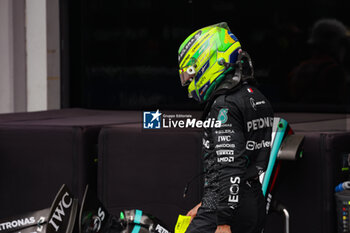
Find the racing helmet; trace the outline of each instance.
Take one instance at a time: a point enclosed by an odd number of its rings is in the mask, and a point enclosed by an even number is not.
[[[224,78],[226,73],[235,68],[229,64],[235,64],[238,56],[241,51],[241,47],[240,43],[233,33],[232,34],[226,22],[205,27],[194,32],[182,43],[178,51],[179,73],[182,86],[188,85],[188,96],[200,102],[206,101],[215,88]]]

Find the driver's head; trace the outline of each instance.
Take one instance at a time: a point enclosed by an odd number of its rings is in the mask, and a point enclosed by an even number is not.
[[[224,64],[231,63],[235,63],[237,59],[241,46],[239,41],[231,32],[226,23],[217,24],[205,27],[194,32],[182,43],[178,51],[179,72],[181,84],[184,86],[188,85],[188,91],[189,97],[201,102],[207,100],[214,86],[218,84],[223,78],[225,73],[229,68]]]

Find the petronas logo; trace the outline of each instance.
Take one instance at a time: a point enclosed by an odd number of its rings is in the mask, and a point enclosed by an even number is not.
[[[218,116],[218,121],[222,122],[221,123],[221,124],[225,124],[227,122],[228,118],[227,113],[228,113],[228,109],[227,108],[224,108],[220,109]]]

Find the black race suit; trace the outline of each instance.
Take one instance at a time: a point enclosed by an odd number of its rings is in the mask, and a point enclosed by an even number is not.
[[[259,175],[266,170],[270,152],[271,137],[273,122],[273,110],[267,99],[254,86],[247,84],[242,84],[234,92],[218,95],[212,103],[206,118],[215,118],[222,122],[221,128],[206,128],[203,135],[204,185],[204,194],[202,200],[202,205],[186,232],[215,232],[217,225],[230,225],[232,233],[260,232],[264,224],[265,212],[265,203],[260,184],[258,180]]]

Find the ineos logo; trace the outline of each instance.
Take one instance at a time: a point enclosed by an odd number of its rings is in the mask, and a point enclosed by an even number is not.
[[[239,199],[239,194],[238,196],[239,191],[240,177],[231,177],[230,180],[231,185],[229,189],[230,193],[229,197],[228,202],[233,203],[238,203]],[[230,208],[234,208],[234,206],[230,206]]]

